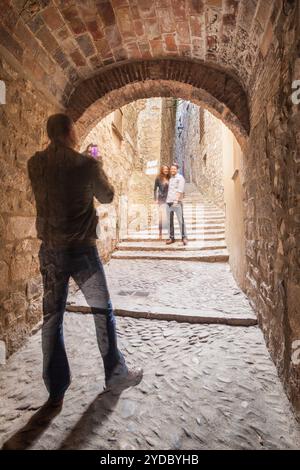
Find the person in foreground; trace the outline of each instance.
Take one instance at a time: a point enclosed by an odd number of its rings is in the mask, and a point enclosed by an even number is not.
[[[103,267],[96,246],[96,230],[98,219],[93,200],[94,195],[101,203],[112,203],[114,191],[103,169],[102,161],[89,156],[83,155],[74,150],[76,146],[76,137],[73,123],[66,114],[54,114],[47,121],[47,132],[51,144],[43,151],[38,152],[28,161],[28,172],[36,202],[37,213],[36,226],[38,236],[42,241],[39,253],[40,267],[44,286],[43,304],[42,346],[43,356],[43,378],[49,394],[48,403],[52,406],[62,406],[64,395],[71,382],[71,374],[64,344],[63,327],[63,319],[67,297],[69,280],[71,276],[81,289],[92,311],[96,329],[97,340],[104,366],[105,378],[105,390],[111,390],[120,386],[124,387],[138,384],[142,380],[143,370],[128,367],[123,355],[117,346],[116,322]]]
[[[186,228],[184,220],[183,211],[183,202],[182,202],[184,193],[185,181],[184,177],[178,172],[178,163],[173,163],[170,168],[170,175],[168,191],[166,200],[167,204],[168,215],[169,223],[168,222],[169,230],[169,238],[166,242],[166,244],[171,244],[175,242],[174,225],[174,213],[175,211],[178,221],[183,245],[187,245],[187,239]]]

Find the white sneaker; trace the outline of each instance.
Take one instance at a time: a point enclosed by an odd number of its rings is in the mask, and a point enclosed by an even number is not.
[[[111,376],[105,383],[104,391],[121,388],[127,388],[131,386],[135,386],[139,384],[143,377],[143,368],[134,368],[136,367],[129,368],[125,365],[117,365]]]

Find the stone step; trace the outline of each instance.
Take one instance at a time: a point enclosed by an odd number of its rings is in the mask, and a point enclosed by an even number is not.
[[[219,209],[206,208],[202,206],[195,204],[193,204],[189,205],[185,204],[183,205],[184,211],[197,211],[202,213],[213,214],[224,215],[224,211],[218,210]]]
[[[244,314],[238,315],[225,313],[221,312],[197,311],[193,309],[188,309],[161,307],[156,310],[148,308],[135,308],[124,307],[114,304],[114,312],[116,316],[136,318],[143,318],[157,320],[182,322],[196,324],[221,324],[233,326],[253,326],[257,325],[257,319],[253,316]],[[88,314],[91,313],[91,307],[87,306],[88,305],[67,304],[66,311],[76,313]]]
[[[222,241],[226,242],[224,236],[220,235],[210,235],[202,236],[204,235],[199,235],[196,237],[189,237],[189,241],[194,241],[198,240],[205,241]],[[153,240],[155,241],[158,240],[158,235],[149,235],[149,237],[145,237],[143,238],[138,236],[134,237],[134,236],[126,238],[120,241],[122,242],[137,242],[135,241],[145,242]],[[164,235],[163,240],[165,240],[169,237],[165,236]]]
[[[203,226],[202,225],[220,224],[225,225],[225,219],[223,218],[215,219],[208,219],[198,216],[186,216],[184,213],[184,219],[186,224],[193,225],[195,224]],[[175,215],[175,221],[177,220]]]
[[[213,217],[208,217],[201,215],[203,214],[195,213],[189,214],[185,212],[184,213],[184,217],[186,221],[190,221],[193,222],[195,221],[205,223],[225,223],[226,218],[223,216]],[[154,221],[158,220],[158,215],[156,216],[154,216]]]
[[[225,236],[225,232],[224,229],[214,229],[204,230],[196,229],[198,230],[193,230],[188,234],[189,238],[192,236],[200,237],[202,238],[206,235],[221,235]],[[153,238],[157,238],[158,236],[158,227],[154,230],[130,231],[127,233],[126,238],[129,237],[139,237],[146,238],[148,237]],[[178,228],[175,228],[175,237],[180,236],[180,232]],[[168,230],[163,230],[163,236],[168,234]]]
[[[168,259],[177,260],[181,260],[205,262],[227,262],[229,258],[228,251],[225,249],[221,250],[193,251],[175,251],[162,250],[158,252],[154,251],[124,251],[120,250],[116,251],[112,254],[112,259],[143,259],[170,260]]]
[[[185,223],[187,231],[191,231],[191,232],[199,230],[200,230],[220,229],[225,230],[225,228],[224,224],[191,224]],[[158,232],[158,225],[153,225],[149,227],[135,233],[147,232],[154,233]],[[177,224],[177,221],[175,221],[175,230],[178,230],[179,228]],[[133,231],[134,230],[130,231],[133,232]]]
[[[128,251],[167,251],[183,251],[187,252],[194,251],[198,251],[215,250],[226,249],[226,244],[223,242],[219,242],[213,241],[209,242],[189,241],[188,246],[183,246],[181,241],[177,241],[170,245],[166,245],[165,242],[157,241],[149,241],[145,242],[122,242],[117,245],[117,250]]]

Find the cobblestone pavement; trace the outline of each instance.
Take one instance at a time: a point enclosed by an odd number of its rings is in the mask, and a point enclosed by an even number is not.
[[[1,371],[1,393],[0,438],[6,448],[59,449],[280,449],[300,448],[300,427],[295,421],[258,327],[236,327],[212,325],[194,325],[172,322],[122,318],[118,318],[119,345],[126,357],[129,364],[142,365],[145,371],[143,381],[136,387],[125,390],[121,395],[99,394],[103,386],[103,369],[96,343],[92,316],[66,313],[65,326],[65,335],[73,376],[73,381],[67,393],[62,411],[49,422],[40,418],[36,427],[36,409],[47,397],[41,378],[41,356],[40,331],[31,337],[25,346],[11,357]]]
[[[228,263],[201,263],[193,261],[167,260],[126,260],[112,259],[105,267],[109,287],[114,305],[126,309],[153,308],[160,311],[161,307],[166,307],[181,311],[194,309],[195,313],[200,312],[204,314],[217,313],[239,316],[256,317],[246,297],[234,281]],[[80,305],[86,305],[83,295],[79,292],[69,300]]]

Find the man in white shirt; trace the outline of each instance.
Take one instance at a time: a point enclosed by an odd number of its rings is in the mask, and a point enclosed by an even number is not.
[[[170,176],[169,184],[168,193],[166,201],[167,205],[169,222],[169,238],[166,242],[166,244],[171,244],[175,242],[174,229],[174,213],[175,211],[178,221],[183,245],[187,245],[187,240],[186,229],[183,214],[183,205],[182,201],[184,192],[185,180],[183,176],[178,173],[178,163],[173,163],[170,168]]]

